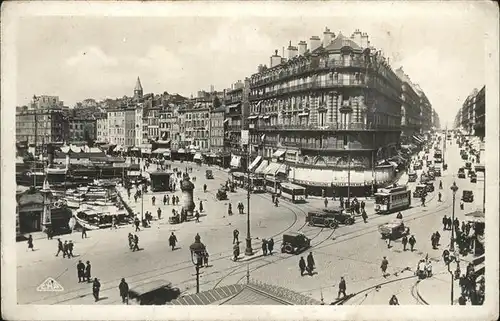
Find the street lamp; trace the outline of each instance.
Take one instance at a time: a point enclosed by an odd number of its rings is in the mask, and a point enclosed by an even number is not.
[[[450,252],[453,252],[454,250],[454,234],[455,226],[454,228],[455,214],[455,207],[456,193],[458,189],[458,188],[455,182],[453,182],[453,185],[449,188],[452,190],[453,194],[452,216],[452,227],[450,245]]]
[[[203,264],[203,259],[204,253],[206,250],[205,244],[201,243],[201,239],[198,233],[195,237],[195,241],[194,243],[190,245],[191,259],[192,262],[195,267],[196,275],[196,293],[199,293],[199,279],[200,271],[199,273],[200,268]]]
[[[447,263],[447,267],[448,271],[450,274],[451,285],[450,294],[451,305],[454,305],[454,285],[455,273],[458,271],[460,271],[459,262],[459,258],[457,258],[454,254],[452,255],[451,255]],[[452,271],[450,267],[451,263],[454,263],[452,262],[456,262],[457,266],[455,271]]]
[[[247,231],[246,244],[245,255],[250,256],[254,254],[253,251],[251,242],[250,223],[250,191],[251,187],[250,174],[250,144],[247,144]]]

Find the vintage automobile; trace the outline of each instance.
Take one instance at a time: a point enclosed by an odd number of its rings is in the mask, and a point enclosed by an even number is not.
[[[142,283],[133,287],[129,291],[129,297],[131,301],[130,303],[134,305],[163,305],[169,302],[178,298],[181,292],[179,288],[173,287],[171,283],[163,280],[155,280],[150,282]]]
[[[303,234],[299,232],[288,232],[283,235],[283,240],[281,248],[282,253],[294,254],[298,254],[308,249],[311,245],[311,241],[308,237]]]
[[[350,211],[345,211],[340,207],[331,207],[323,209],[323,212],[333,216],[336,221],[337,222],[341,224],[350,225],[354,224],[355,220],[354,214]]]
[[[226,200],[228,199],[226,190],[223,188],[219,188],[216,195],[217,200]]]
[[[465,170],[462,166],[461,168],[459,168],[458,172],[458,176],[459,180],[461,178],[466,178],[466,175]]]
[[[338,227],[339,223],[335,219],[333,214],[327,213],[321,210],[317,210],[313,211],[309,211],[307,216],[306,217],[306,222],[307,222],[309,226],[317,226],[328,227],[334,229]]]
[[[428,180],[435,180],[435,174],[434,170],[429,170],[427,174]]]
[[[418,160],[420,161],[415,162],[414,166],[413,164],[413,169],[416,170],[421,170],[423,166],[422,161]]]
[[[413,193],[413,198],[420,198],[427,195],[427,188],[425,184],[420,184],[415,187],[415,191]]]
[[[211,170],[206,170],[205,175],[206,179],[212,179],[214,178],[213,173],[213,171]]]
[[[434,166],[434,173],[436,177],[441,177],[442,175],[441,168],[436,166],[435,168]]]
[[[180,222],[180,216],[178,215],[173,215],[175,216],[170,216],[168,222],[169,220],[169,224],[179,224]]]
[[[416,182],[416,181],[418,177],[417,173],[415,172],[409,172],[408,175],[408,182]]]
[[[465,168],[467,169],[471,169],[472,167],[472,166],[471,162],[467,161],[465,164]]]
[[[473,171],[470,175],[470,182],[472,183],[476,183],[477,181],[477,174],[474,172]]]
[[[428,160],[427,159],[426,164],[428,167],[432,165],[433,163],[433,161],[432,160]]]
[[[462,196],[462,200],[463,202],[467,202],[469,203],[474,201],[473,191],[468,190],[464,190]]]
[[[426,189],[426,191],[429,192],[434,192],[435,188],[433,183],[431,182],[427,182],[425,183]]]
[[[409,235],[410,231],[409,227],[405,226],[403,220],[401,219],[395,219],[390,222],[385,224],[383,224],[378,226],[378,229],[382,237],[382,239],[384,239],[388,238],[392,240],[397,239],[404,236],[405,235]]]

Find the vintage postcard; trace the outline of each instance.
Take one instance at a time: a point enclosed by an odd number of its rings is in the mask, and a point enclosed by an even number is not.
[[[498,318],[498,187],[499,51],[498,5],[488,1],[438,2],[342,2],[338,1],[304,2],[175,2],[22,1],[2,3],[1,22],[1,165],[2,318],[9,320],[339,320],[370,319],[494,320]]]

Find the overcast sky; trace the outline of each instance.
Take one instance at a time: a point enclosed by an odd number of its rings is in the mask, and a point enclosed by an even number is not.
[[[214,17],[176,16],[158,17],[26,17],[19,20],[17,42],[17,105],[27,104],[33,95],[58,95],[69,107],[86,98],[101,99],[107,97],[113,98],[132,94],[136,77],[140,76],[145,93],[178,93],[188,96],[202,89],[208,90],[212,84],[218,91],[255,72],[258,64],[269,64],[269,57],[276,48],[280,51],[291,40],[295,46],[300,39],[308,42],[311,35],[321,36],[326,26],[334,32],[349,36],[356,29],[369,33],[371,44],[384,51],[394,69],[402,65],[412,80],[420,85],[444,122],[451,121],[460,105],[473,88],[480,88],[485,82],[485,55],[484,42],[486,30],[473,6],[469,5],[468,10],[446,16],[429,7],[427,16],[414,14],[410,7],[391,17],[358,15],[327,17],[244,17],[244,12],[235,17],[228,16]]]

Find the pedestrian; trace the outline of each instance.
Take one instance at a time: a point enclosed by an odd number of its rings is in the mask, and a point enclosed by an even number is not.
[[[163,200],[163,202],[164,206],[165,206],[167,202],[167,198],[166,195],[164,195]]]
[[[343,208],[344,208],[344,203],[343,196],[340,196],[339,200],[340,204],[340,207]]]
[[[272,193],[272,202],[274,205],[275,201],[275,195],[276,194]]]
[[[99,278],[95,278],[93,282],[93,286],[92,287],[93,291],[93,295],[95,299],[95,301],[96,303],[99,299],[99,294],[101,285],[98,279]]]
[[[171,205],[169,204],[170,202],[170,198],[167,194],[166,199],[166,205]]]
[[[460,209],[463,210],[464,210],[464,204],[462,200],[460,203]]]
[[[360,206],[363,211],[364,211],[365,207],[365,205],[366,205],[364,201],[361,201]]]
[[[343,297],[346,297],[346,285],[344,277],[341,277],[339,284],[338,297],[339,298],[340,298],[340,294],[343,294]]]
[[[67,255],[69,259],[68,247],[68,243],[66,240],[63,245],[63,257],[64,259]]]
[[[72,241],[70,240],[68,244],[68,258],[73,257],[74,257],[73,252],[74,245]]]
[[[161,211],[162,213],[161,208],[158,208],[157,210],[158,220],[162,219],[161,218]]]
[[[414,247],[416,243],[416,239],[415,239],[414,235],[410,235],[412,236],[410,237],[408,243],[409,241],[411,252],[415,251],[414,250]]]
[[[205,267],[208,267],[209,263],[209,255],[207,251],[205,250],[204,249],[203,256],[203,263]]]
[[[205,183],[203,186],[204,193],[206,193],[207,189],[207,185]]]
[[[155,196],[152,196],[152,205],[155,206],[155,200],[156,200]]]
[[[266,239],[262,239],[262,247],[263,255],[266,256],[267,254],[267,243]]]
[[[446,230],[447,228],[447,222],[448,220],[446,215],[445,214],[442,220],[443,228],[443,230]]]
[[[275,199],[275,207],[279,207],[279,200],[277,196]]]
[[[30,234],[27,241],[28,245],[28,251],[30,248],[33,252],[34,250],[33,239],[31,234]]]
[[[203,205],[203,203],[200,199],[199,205],[199,209],[200,213],[203,212],[203,208],[204,210]]]
[[[301,256],[300,260],[299,261],[299,267],[301,275],[302,276],[303,276],[306,268],[306,264],[303,257]]]
[[[239,232],[236,228],[233,232],[233,244],[234,244],[236,243],[234,242],[239,243]]]
[[[389,263],[385,256],[384,256],[382,261],[381,264],[381,268],[383,275],[383,277],[386,277],[387,273],[386,275],[387,268]]]
[[[448,217],[447,220],[447,229],[450,230],[451,230],[452,222],[452,221],[451,217]]]
[[[326,209],[328,206],[328,200],[325,196],[324,200],[324,204]]]
[[[439,202],[443,201],[441,199],[442,195],[441,192],[438,192],[438,202]]]
[[[312,252],[310,252],[307,257],[307,269],[309,274],[312,275],[315,267],[315,263]]]
[[[396,217],[398,219],[403,219],[402,213],[400,212],[399,211]]]
[[[425,206],[425,196],[422,196],[421,199],[421,204],[424,208]]]
[[[139,224],[140,226],[140,222],[137,216],[134,221],[135,225],[135,232],[136,232],[140,231]]]
[[[177,239],[174,233],[175,232],[172,232],[169,238],[169,244],[172,249],[172,251],[174,250],[177,242]]]
[[[128,239],[129,249],[132,250],[133,246],[133,235],[130,233],[128,233]]]
[[[441,236],[439,232],[437,231],[435,232],[436,242],[436,247],[440,245],[440,236]]]
[[[461,295],[458,299],[459,305],[466,305],[467,301],[467,300],[463,294],[461,294]]]
[[[466,226],[465,221],[462,221],[461,228],[462,233],[465,233],[466,229]],[[467,232],[466,234],[468,234]]]
[[[119,289],[120,295],[122,299],[122,303],[124,303],[128,305],[129,287],[124,278],[122,278],[120,283],[119,285]]]
[[[436,240],[435,233],[433,233],[431,237],[431,244],[433,249],[436,249]]]
[[[272,254],[272,253],[274,246],[274,242],[273,238],[270,238],[267,244],[268,252],[271,256]]]
[[[200,214],[198,210],[196,210],[195,213],[195,222],[198,223],[199,223]]]
[[[233,260],[236,261],[237,261],[240,253],[239,244],[239,243],[238,241],[235,245],[234,243],[233,250]]]
[[[79,262],[77,265],[77,271],[78,279],[78,283],[84,282],[85,280],[85,266],[84,264],[80,259]]]
[[[322,190],[322,195],[321,193],[323,199],[324,197],[325,199],[326,193],[324,187]]]
[[[55,256],[57,257],[60,252],[63,252],[63,256],[64,255],[64,251],[63,244],[60,238],[58,238],[58,250]]]
[[[134,242],[133,242],[134,244],[133,251],[137,251],[135,250],[139,251],[139,247],[138,245],[139,239],[138,237],[135,233],[134,236]]]
[[[367,223],[367,219],[368,217],[366,212],[364,208],[364,206],[361,210],[361,215],[364,222],[365,223]]]
[[[406,247],[408,242],[408,239],[406,235],[404,235],[402,239],[403,249],[403,251],[406,251]]]
[[[87,282],[90,282],[91,276],[91,266],[90,261],[86,261],[85,274],[85,278]]]
[[[392,295],[392,296],[389,302],[389,305],[399,305],[398,299],[397,299],[396,295]]]
[[[228,214],[230,217],[233,213],[232,212],[232,207],[231,203],[229,203],[228,208]]]

